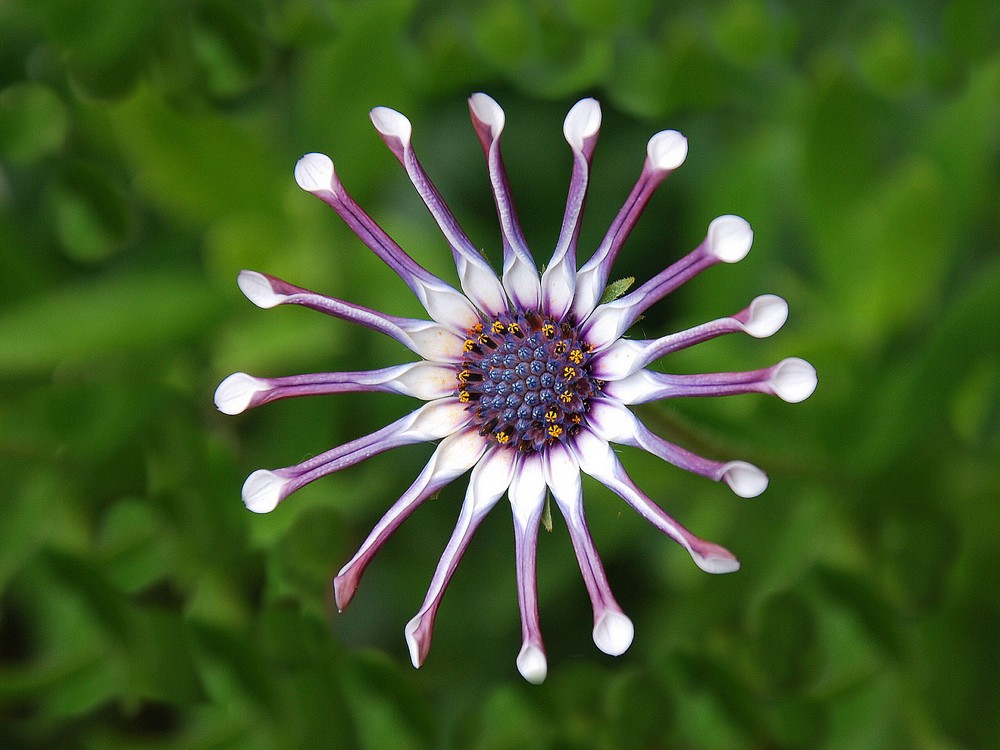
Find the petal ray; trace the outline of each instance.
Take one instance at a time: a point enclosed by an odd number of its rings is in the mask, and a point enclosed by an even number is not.
[[[245,270],[240,273],[238,280],[240,288],[251,302],[265,309],[284,304],[293,304],[309,308],[331,316],[363,325],[393,338],[426,360],[441,362],[457,362],[461,360],[464,335],[457,335],[452,327],[447,327],[431,322],[388,315],[368,308],[316,293],[294,285],[272,276],[252,271]]]
[[[564,445],[557,443],[544,455],[545,479],[561,512],[567,523],[583,579],[592,603],[594,618],[593,639],[598,648],[609,655],[617,656],[625,652],[631,644],[633,637],[633,625],[623,612],[612,594],[601,560],[589,532],[584,511],[579,462]]]
[[[634,483],[624,469],[608,443],[588,430],[579,435],[574,447],[581,469],[616,493],[655,527],[682,545],[701,569],[711,573],[728,573],[739,569],[739,562],[731,553],[718,545],[698,538],[677,522],[644,494]]]
[[[460,332],[474,324],[478,318],[474,307],[462,294],[415,262],[354,200],[345,189],[336,174],[332,160],[323,154],[311,153],[301,158],[295,167],[295,178],[300,187],[316,196],[332,207],[355,234],[405,282],[427,311],[431,318],[440,324]]]
[[[506,171],[501,157],[500,139],[505,123],[505,115],[498,103],[486,94],[476,93],[469,98],[470,116],[486,157],[488,170],[502,233],[504,252],[503,284],[509,298],[522,309],[538,309],[540,302],[540,287],[537,269],[518,221]]]
[[[351,601],[366,567],[385,542],[422,502],[439,491],[478,462],[486,449],[486,440],[473,428],[467,428],[443,439],[417,479],[378,522],[351,560],[343,566],[334,580],[335,597],[338,610],[343,611]]]
[[[386,107],[377,107],[371,111],[372,122],[386,144],[404,168],[414,187],[451,247],[463,290],[468,298],[483,312],[495,316],[507,310],[507,301],[501,282],[491,267],[461,227],[420,163],[411,144],[412,127],[408,119],[400,113]]]
[[[414,667],[419,668],[425,659],[430,647],[434,621],[441,599],[462,556],[479,524],[508,488],[514,471],[517,454],[494,446],[482,457],[473,470],[464,502],[454,531],[437,566],[422,606],[406,626],[404,632]]]

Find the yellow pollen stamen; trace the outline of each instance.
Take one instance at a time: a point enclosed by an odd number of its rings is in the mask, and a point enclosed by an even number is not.
[[[506,326],[502,322],[498,321],[494,321],[491,326],[492,333],[497,334],[501,334],[505,332]]]
[[[566,379],[573,379],[576,375],[576,371],[574,367],[566,366],[563,371],[563,377]]]
[[[553,438],[557,438],[561,435],[563,431],[562,427],[556,424],[551,424],[547,429],[547,434]]]
[[[569,352],[568,358],[576,365],[582,364],[584,358],[582,351],[578,349],[575,349]]]
[[[497,431],[494,436],[498,444],[503,445],[508,444],[510,437],[506,431]]]
[[[481,333],[483,330],[483,324],[478,322],[472,326],[471,331],[472,333],[477,334]]]
[[[570,403],[572,400],[572,394],[569,392],[565,392],[559,395],[559,400],[566,404]]]
[[[570,420],[575,424],[580,424],[582,420],[581,415],[579,414],[572,414]]]
[[[509,333],[516,335],[520,333],[520,328],[516,322],[511,322],[508,327]]]
[[[554,351],[556,355],[561,355],[567,351],[568,345],[564,341],[560,341],[554,347]]]
[[[545,414],[546,421],[551,422],[555,422],[558,418],[558,413],[554,410],[548,410]]]
[[[481,333],[478,337],[478,342],[483,345],[486,345],[490,340],[487,334]]]
[[[457,377],[459,381],[464,384],[469,378],[471,374],[469,370],[464,369],[459,372]]]
[[[475,342],[470,339],[466,339],[463,345],[463,350],[466,352],[471,352],[475,346]]]
[[[554,335],[555,331],[555,326],[551,323],[547,322],[542,325],[542,331],[546,338],[550,338]]]

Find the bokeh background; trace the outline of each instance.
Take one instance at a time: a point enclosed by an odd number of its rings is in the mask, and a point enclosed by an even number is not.
[[[1000,7],[993,0],[832,2],[724,0],[709,5],[601,0],[145,1],[2,0],[0,10],[0,745],[4,748],[987,748],[1000,746],[1000,552]],[[771,474],[771,488],[753,501],[628,449],[622,459],[642,487],[692,530],[737,552],[744,568],[732,576],[710,577],[602,487],[587,484],[588,514],[614,590],[637,627],[632,650],[614,660],[592,646],[590,609],[562,520],[540,541],[540,611],[551,663],[544,686],[524,684],[513,665],[519,644],[511,523],[502,503],[479,531],[443,603],[429,660],[418,672],[409,665],[402,627],[417,609],[460,506],[464,479],[421,508],[373,562],[350,609],[337,615],[328,583],[385,509],[408,485],[430,453],[428,445],[399,449],[303,489],[266,517],[244,510],[239,486],[253,468],[285,466],[376,429],[414,407],[404,397],[362,395],[273,404],[233,419],[213,409],[214,385],[236,369],[262,375],[380,367],[407,359],[395,342],[303,309],[257,310],[237,292],[236,273],[248,267],[397,315],[421,315],[405,288],[319,201],[295,188],[291,167],[305,151],[331,153],[347,189],[425,266],[454,281],[449,253],[407,180],[368,122],[368,109],[385,103],[411,117],[418,153],[471,236],[496,261],[499,237],[481,153],[469,122],[464,98],[484,89],[506,108],[505,155],[526,233],[542,261],[557,238],[571,159],[560,132],[565,111],[583,95],[600,98],[605,114],[580,252],[594,248],[637,176],[650,134],[671,127],[689,136],[690,158],[659,190],[623,253],[615,275],[645,279],[696,245],[716,214],[740,213],[755,226],[755,248],[741,264],[714,268],[650,311],[634,335],[655,336],[741,309],[754,295],[772,291],[789,299],[792,318],[771,340],[721,339],[662,363],[675,372],[754,369],[794,354],[815,363],[821,384],[812,399],[794,406],[761,396],[656,405],[640,411],[656,431],[715,458],[752,460]]]

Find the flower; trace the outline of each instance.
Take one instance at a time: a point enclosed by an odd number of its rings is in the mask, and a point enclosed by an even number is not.
[[[618,656],[632,644],[633,624],[616,603],[586,523],[581,485],[581,471],[604,483],[656,527],[683,546],[701,569],[711,573],[735,572],[740,564],[730,551],[693,535],[662,510],[628,477],[610,444],[638,446],[676,466],[727,484],[739,497],[755,497],[767,487],[767,475],[747,462],[704,459],[653,434],[627,406],[666,398],[763,392],[794,403],[809,397],[816,385],[816,371],[802,359],[790,358],[762,370],[677,376],[645,368],[667,354],[730,333],[741,332],[757,338],[773,335],[787,318],[787,304],[778,296],[762,295],[735,314],[653,340],[624,339],[623,334],[650,306],[711,265],[740,261],[749,251],[753,235],[748,222],[731,214],[714,219],[699,247],[633,291],[606,301],[610,268],[656,187],[687,158],[687,140],[669,129],[652,136],[639,178],[595,253],[577,269],[577,237],[602,113],[595,99],[578,101],[565,118],[564,134],[572,152],[573,166],[563,223],[552,258],[540,276],[517,219],[499,146],[506,115],[493,98],[479,92],[468,99],[472,122],[484,151],[503,238],[503,270],[499,278],[459,225],[420,164],[411,144],[411,123],[399,112],[380,106],[371,111],[371,121],[402,166],[452,249],[462,293],[421,267],[360,208],[341,183],[328,156],[306,154],[294,168],[297,185],[326,202],[382,261],[393,269],[422,303],[430,321],[397,317],[322,295],[258,272],[242,271],[237,282],[245,295],[257,306],[300,305],[383,332],[421,357],[420,361],[369,371],[260,378],[237,372],[220,383],[214,399],[226,415],[287,397],[360,391],[386,391],[410,395],[427,403],[394,423],[294,466],[251,473],[241,493],[249,510],[267,513],[300,487],[396,446],[440,440],[424,470],[384,516],[333,581],[339,610],[350,603],[364,570],[383,543],[422,502],[471,468],[460,516],[417,614],[404,629],[413,664],[419,668],[428,654],[436,611],[451,577],[478,524],[506,492],[514,519],[516,574],[523,640],[516,664],[524,679],[540,683],[548,671],[537,608],[536,543],[548,491],[564,517],[593,607],[595,644],[605,653]]]

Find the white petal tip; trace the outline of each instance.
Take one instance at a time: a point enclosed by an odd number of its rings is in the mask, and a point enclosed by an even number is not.
[[[374,126],[382,136],[395,138],[408,145],[411,139],[412,129],[410,121],[402,114],[388,107],[380,106],[371,110],[370,117]]]
[[[699,568],[705,572],[713,574],[725,574],[737,571],[740,567],[740,562],[735,557],[718,554],[713,554],[705,556],[692,553],[692,556]]]
[[[732,263],[742,260],[750,250],[753,239],[753,232],[748,222],[739,216],[731,215],[723,215],[712,221],[709,227],[707,239],[707,251],[723,262]]]
[[[577,102],[568,113],[564,122],[563,132],[566,140],[575,150],[583,150],[584,141],[596,135],[601,127],[602,117],[599,103],[594,98],[587,98]]]
[[[267,513],[273,510],[283,498],[283,490],[288,481],[269,470],[257,470],[248,476],[242,488],[242,499],[247,508],[256,513]]]
[[[424,659],[418,634],[420,629],[421,621],[421,616],[417,615],[408,622],[404,629],[404,633],[410,656],[411,662],[415,668],[419,669],[422,664]]]
[[[625,615],[619,612],[607,611],[600,616],[593,630],[593,641],[601,651],[612,656],[618,656],[625,652],[631,644],[634,636],[634,627],[632,621]]]
[[[300,188],[309,192],[326,191],[333,190],[336,182],[336,177],[333,162],[327,155],[319,153],[309,153],[300,158],[295,167],[294,173],[295,179]]]
[[[255,394],[267,389],[266,382],[242,372],[237,372],[224,379],[217,388],[214,395],[214,402],[219,411],[228,415],[240,414],[249,407]]]
[[[647,147],[647,155],[651,163],[656,169],[667,171],[677,169],[685,161],[688,151],[688,142],[685,136],[675,130],[666,130],[657,133],[650,138]]]
[[[238,277],[238,286],[243,293],[252,303],[261,308],[266,309],[274,307],[280,304],[286,299],[286,295],[275,293],[268,277],[258,272],[243,270]]]
[[[788,358],[777,364],[773,369],[770,382],[774,394],[788,403],[798,403],[808,398],[814,392],[818,382],[815,368],[811,364],[800,358]]]
[[[753,300],[748,309],[747,318],[743,325],[744,331],[755,338],[765,338],[774,334],[784,325],[788,316],[788,305],[784,299],[775,295],[761,295]]]
[[[741,461],[733,461],[723,465],[719,478],[725,482],[737,496],[745,498],[753,498],[764,492],[768,485],[768,477],[763,471],[749,463]]]
[[[498,136],[503,129],[505,122],[505,115],[499,104],[491,97],[484,93],[475,93],[468,100],[471,112],[476,119],[490,127],[494,137]]]
[[[522,648],[516,660],[517,668],[524,679],[533,684],[540,684],[545,680],[547,673],[547,659],[541,648],[536,645],[526,643]]]

